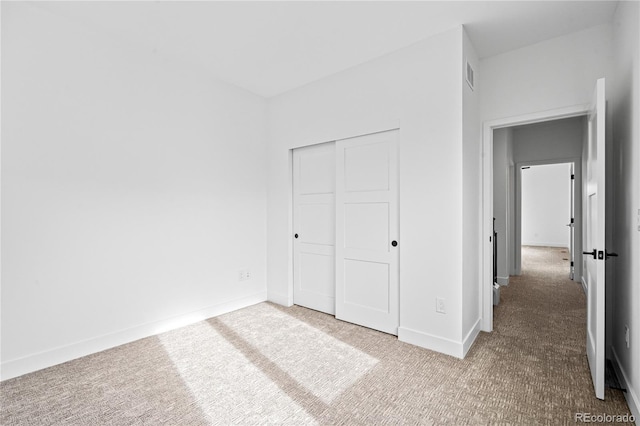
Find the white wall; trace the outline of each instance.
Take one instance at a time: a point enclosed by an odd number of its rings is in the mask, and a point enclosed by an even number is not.
[[[507,222],[507,241],[506,245],[507,257],[507,270],[509,275],[516,275],[516,261],[515,257],[516,237],[516,196],[515,192],[517,187],[516,168],[513,158],[513,133],[512,130],[509,134],[507,148],[508,171],[507,180]]]
[[[596,80],[607,75],[611,58],[611,26],[602,25],[488,58],[482,60],[480,66],[480,74],[482,81],[481,111],[482,121],[499,119],[588,103],[591,99]]]
[[[522,126],[513,127],[513,159],[515,163],[534,162],[548,162],[581,157],[582,153],[583,135],[586,130],[586,121],[585,116],[569,118]]]
[[[571,212],[571,182],[570,178],[571,164],[553,164],[547,165],[532,166],[521,171],[522,215],[522,245],[561,247],[569,248],[569,229],[566,225],[570,222]]]
[[[461,267],[463,231],[460,225],[463,221],[462,65],[462,28],[457,28],[378,59],[374,60],[271,99],[269,107],[268,278],[270,300],[283,304],[292,304],[291,246],[290,149],[297,147],[399,127],[400,213],[400,339],[426,347],[462,356],[462,287],[463,271]],[[445,299],[447,313],[443,315],[435,311],[436,296]]]
[[[2,4],[2,355],[3,379],[132,340],[173,325],[172,320],[185,322],[266,299],[266,183],[265,138],[266,102],[258,97],[214,80],[197,70],[184,68],[153,52],[143,51],[25,3]],[[238,268],[246,266],[252,270],[253,280],[238,282]]]
[[[463,105],[463,133],[462,137],[463,151],[463,233],[462,237],[463,255],[463,293],[462,297],[463,327],[463,339],[468,345],[472,343],[480,329],[481,305],[480,306],[481,274],[480,263],[481,253],[480,238],[482,201],[481,166],[482,127],[480,121],[479,79],[476,79],[473,91],[466,81],[462,81]],[[462,58],[461,63],[463,79],[466,71],[467,60],[477,74],[479,68],[479,60],[472,43],[464,30],[463,32]]]
[[[615,66],[613,84],[609,106],[613,113],[613,149],[608,178],[612,183],[610,194],[614,197],[613,242],[610,250],[618,252],[620,257],[607,261],[607,268],[614,271],[613,299],[615,306],[613,313],[612,336],[613,354],[622,370],[629,391],[625,395],[636,418],[640,418],[640,285],[640,228],[640,154],[640,8],[638,2],[620,2],[614,18],[614,42]],[[630,349],[625,346],[624,331],[625,324],[630,328]]]
[[[512,171],[512,128],[502,128],[494,131],[493,162],[493,212],[495,219],[495,227],[497,234],[496,240],[497,244],[497,279],[499,284],[504,285],[508,285],[510,272],[509,268],[512,246],[509,242],[513,231],[511,225],[512,218],[510,208],[514,194],[510,193],[510,175]]]

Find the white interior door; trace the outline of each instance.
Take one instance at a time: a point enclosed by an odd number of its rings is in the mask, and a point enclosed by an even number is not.
[[[336,318],[392,334],[397,335],[399,316],[398,224],[398,187],[397,144],[398,130],[341,140],[336,142]]]
[[[586,264],[587,304],[587,354],[596,396],[599,400],[604,398],[605,340],[605,263],[606,257],[605,240],[605,79],[599,79],[597,83],[588,119],[588,147],[586,193],[586,237],[584,247],[590,251],[583,252],[587,259]]]
[[[319,145],[295,149],[293,153],[294,254],[294,303],[299,305],[331,314],[335,313],[335,143],[327,143]]]

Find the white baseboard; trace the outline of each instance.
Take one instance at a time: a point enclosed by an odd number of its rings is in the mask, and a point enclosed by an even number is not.
[[[508,286],[509,282],[509,277],[499,277],[498,275],[497,279],[497,283],[502,286]]]
[[[398,340],[424,348],[462,359],[465,354],[464,346],[463,342],[458,342],[448,339],[404,327],[399,327],[398,332]]]
[[[622,382],[621,385],[626,389],[625,396],[628,405],[632,414],[636,420],[640,418],[640,400],[637,393],[634,388],[630,386],[630,382],[627,375],[625,371],[622,367],[615,349],[615,347],[611,346],[611,352],[613,355],[613,365],[615,370],[618,377]]]
[[[568,250],[566,243],[561,243],[541,242],[522,242],[521,245],[524,246],[548,247],[563,248],[567,249]]]
[[[4,362],[0,366],[0,380],[6,380],[85,356],[167,331],[178,328],[259,303],[267,301],[266,290],[244,297],[215,305],[192,312],[144,324],[60,347]]]
[[[462,358],[464,358],[475,341],[481,330],[481,318],[479,318],[471,329],[467,334],[463,340],[462,347],[463,345],[463,351]]]

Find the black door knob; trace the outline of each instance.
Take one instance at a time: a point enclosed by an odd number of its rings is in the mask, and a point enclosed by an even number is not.
[[[594,250],[590,252],[588,251],[583,251],[583,254],[588,255],[594,256],[592,257],[595,259],[597,259],[597,251],[596,249],[592,249]]]
[[[297,239],[298,238],[298,234],[297,233],[293,236]]]
[[[391,244],[394,248],[395,247],[398,245],[397,240],[396,242],[395,240],[391,242]]]

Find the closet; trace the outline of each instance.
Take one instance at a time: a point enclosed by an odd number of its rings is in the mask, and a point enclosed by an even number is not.
[[[295,149],[293,155],[294,303],[334,315],[339,319],[396,335],[399,321],[399,261],[398,160],[398,129],[350,138],[328,143]]]

